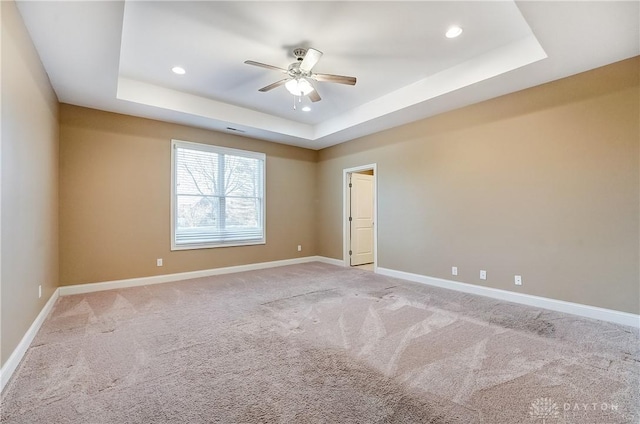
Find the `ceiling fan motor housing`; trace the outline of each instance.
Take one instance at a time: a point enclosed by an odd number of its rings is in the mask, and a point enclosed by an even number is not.
[[[290,65],[289,66],[287,71],[288,71],[289,76],[293,78],[308,77],[311,75],[311,72],[306,72],[300,69],[300,62],[295,62]]]

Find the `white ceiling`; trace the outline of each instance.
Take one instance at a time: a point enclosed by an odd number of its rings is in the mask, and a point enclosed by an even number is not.
[[[213,1],[181,2],[149,1],[104,2],[48,2],[20,1],[18,7],[61,102],[223,131],[230,127],[243,131],[247,136],[314,149],[318,149],[463,106],[598,67],[640,54],[640,5],[637,1],[615,2],[490,1],[330,2]],[[356,86],[316,82],[322,101],[312,104],[306,99],[293,110],[294,97],[283,86],[262,94],[258,89],[284,77],[279,72],[243,64],[248,59],[285,68],[295,60],[291,51],[296,47],[313,47],[325,53],[313,71],[358,77]],[[457,39],[447,39],[443,33],[455,23],[465,30]],[[183,66],[187,72],[183,77],[171,73],[172,66]],[[302,112],[300,105],[311,105],[311,112]]]

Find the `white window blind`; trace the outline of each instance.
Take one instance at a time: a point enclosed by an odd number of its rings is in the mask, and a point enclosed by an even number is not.
[[[265,189],[265,154],[196,143],[172,140],[172,250],[265,243],[264,195]]]

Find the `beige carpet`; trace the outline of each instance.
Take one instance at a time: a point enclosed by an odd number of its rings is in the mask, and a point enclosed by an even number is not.
[[[638,331],[630,328],[424,286],[353,269],[314,263],[179,282],[60,298],[4,392],[1,407],[1,423],[514,423],[639,423],[640,409],[640,351]]]

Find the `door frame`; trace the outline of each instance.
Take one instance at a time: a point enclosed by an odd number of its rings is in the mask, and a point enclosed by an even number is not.
[[[377,272],[378,262],[378,223],[377,216],[378,212],[377,191],[377,180],[378,178],[377,163],[373,163],[365,165],[343,169],[343,244],[343,261],[345,268],[350,266],[349,250],[350,230],[348,223],[349,212],[348,183],[348,178],[350,174],[359,172],[373,170],[373,234],[374,272]]]

